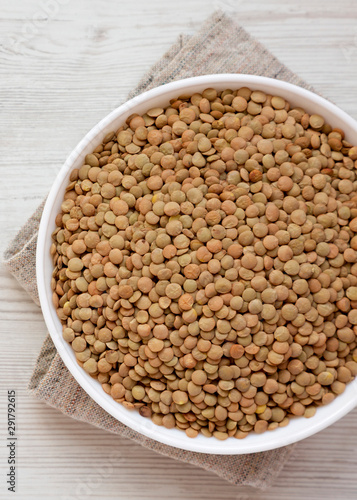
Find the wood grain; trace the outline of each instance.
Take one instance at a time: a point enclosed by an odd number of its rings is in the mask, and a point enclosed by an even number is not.
[[[357,3],[353,0],[278,1],[200,0],[170,3],[159,0],[128,2],[114,2],[107,0],[58,0],[15,2],[0,1],[1,12],[0,27],[0,100],[1,104],[0,153],[1,176],[0,195],[1,252],[44,197],[66,157],[85,133],[98,121],[121,102],[147,69],[167,50],[181,32],[193,32],[216,7],[231,12],[248,31],[262,42],[293,70],[297,72],[320,92],[357,119]],[[66,417],[29,396],[26,387],[46,331],[40,311],[4,268],[0,272],[1,362],[2,373],[0,407],[1,436],[0,461],[1,476],[0,498],[14,498],[5,489],[6,390],[17,390],[18,455],[18,480],[16,498],[23,500],[42,499],[144,499],[200,500],[223,497],[229,500],[299,500],[304,497],[314,500],[355,499],[357,495],[357,409],[326,430],[300,443],[293,458],[286,464],[276,485],[265,493],[246,488],[237,488],[200,469],[162,457],[133,443]]]

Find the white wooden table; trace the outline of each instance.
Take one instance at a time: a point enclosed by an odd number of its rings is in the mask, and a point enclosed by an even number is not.
[[[31,0],[16,2],[0,0],[1,14],[0,98],[1,114],[0,158],[1,166],[0,190],[1,252],[46,194],[67,155],[89,128],[119,104],[144,73],[174,41],[180,32],[193,32],[215,8],[237,9],[240,23],[284,62],[326,96],[357,119],[357,3],[353,0],[248,1],[234,0],[184,0],[169,3],[162,0],[119,2],[104,0]],[[5,270],[1,268],[0,329],[0,355],[1,379],[0,406],[0,498],[37,499],[141,499],[204,500],[208,498],[234,500],[299,500],[304,497],[313,500],[357,499],[357,410],[320,434],[301,442],[273,488],[264,493],[246,488],[237,488],[202,470],[164,458],[133,443],[68,418],[30,397],[26,388],[36,357],[46,333],[41,312]],[[15,496],[6,490],[6,392],[11,389],[17,390],[18,458],[18,482]],[[110,466],[105,474],[98,470],[114,452],[119,452],[122,459],[119,466]]]

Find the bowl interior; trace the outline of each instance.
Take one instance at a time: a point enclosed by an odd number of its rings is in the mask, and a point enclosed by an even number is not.
[[[230,88],[234,90],[243,86],[247,86],[254,90],[262,90],[269,94],[282,96],[289,101],[291,105],[303,107],[310,113],[317,113],[322,115],[328,123],[345,131],[347,140],[357,145],[357,122],[331,103],[320,97],[299,87],[280,81],[257,76],[228,74],[226,75],[210,75],[182,80],[159,87],[140,95],[113,111],[89,132],[73,151],[63,166],[54,183],[47,199],[40,226],[37,248],[37,278],[40,301],[47,327],[59,353],[72,374],[87,393],[111,415],[136,431],[152,439],[171,446],[192,451],[215,454],[245,454],[277,448],[305,438],[323,429],[343,416],[357,404],[357,378],[349,384],[344,393],[327,406],[318,409],[316,414],[312,419],[296,418],[286,427],[259,435],[253,433],[243,440],[231,438],[225,441],[205,437],[201,435],[194,439],[189,439],[183,431],[156,426],[152,421],[140,416],[138,412],[128,410],[105,393],[98,382],[89,376],[77,363],[71,346],[62,339],[62,326],[52,305],[50,284],[52,271],[52,264],[49,251],[51,243],[51,234],[55,227],[55,217],[60,210],[70,170],[81,166],[86,154],[91,153],[109,131],[118,129],[132,113],[142,113],[155,106],[165,106],[169,104],[169,100],[183,94],[199,92],[210,86],[220,90]]]

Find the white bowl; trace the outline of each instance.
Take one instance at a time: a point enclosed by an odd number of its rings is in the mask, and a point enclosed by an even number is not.
[[[62,328],[51,299],[52,293],[50,285],[52,270],[52,264],[50,256],[51,234],[55,228],[55,217],[59,211],[70,171],[81,166],[86,154],[91,153],[109,131],[118,129],[132,113],[141,114],[152,107],[169,105],[169,100],[185,93],[201,92],[209,86],[219,90],[239,88],[243,86],[264,91],[269,94],[283,96],[294,106],[301,106],[310,113],[319,113],[334,127],[338,127],[345,131],[346,139],[357,145],[357,122],[333,104],[315,94],[296,86],[281,81],[263,77],[235,74],[221,74],[201,76],[173,82],[151,90],[140,95],[118,107],[95,126],[74,149],[61,169],[49,193],[40,224],[37,247],[37,279],[40,301],[45,321],[54,343],[65,364],[77,381],[93,400],[115,418],[136,431],[156,441],[175,447],[192,451],[213,454],[245,454],[278,448],[303,439],[327,427],[345,415],[357,405],[357,379],[347,385],[345,392],[328,405],[318,409],[315,416],[311,419],[295,418],[285,427],[259,435],[252,433],[243,440],[232,438],[222,441],[200,435],[194,439],[189,439],[183,431],[156,426],[151,420],[140,416],[138,412],[128,410],[116,402],[104,392],[99,382],[90,377],[77,363],[71,346],[64,341],[61,334]]]

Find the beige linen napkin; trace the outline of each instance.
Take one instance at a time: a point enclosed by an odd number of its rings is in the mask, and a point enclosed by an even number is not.
[[[132,440],[146,447],[169,457],[192,464],[212,472],[236,485],[248,485],[263,489],[271,485],[292,452],[293,445],[272,451],[241,456],[224,456],[196,453],[182,450],[161,444],[142,435],[125,426],[107,413],[89,397],[73,378],[63,363],[55,348],[50,336],[46,336],[29,385],[30,390],[34,396],[75,419],[83,421]],[[212,73],[241,73],[261,75],[288,81],[306,88],[311,88],[281,63],[267,50],[229,17],[221,12],[215,12],[203,25],[199,32],[193,36],[181,35],[177,41],[159,61],[154,65],[130,94],[130,98],[153,87],[178,79]],[[11,243],[4,256],[7,267],[35,302],[39,304],[36,282],[35,261],[37,234],[44,203],[43,202]]]

